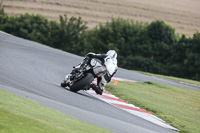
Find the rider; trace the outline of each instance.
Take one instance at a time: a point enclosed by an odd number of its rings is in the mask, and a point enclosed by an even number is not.
[[[107,83],[111,81],[111,79],[113,76],[117,71],[117,52],[114,50],[110,50],[105,54],[101,54],[89,53],[85,56],[87,56],[91,58],[97,58],[101,60],[106,67],[108,72],[103,76],[102,77],[98,77],[97,80],[97,85],[96,85],[92,83],[91,86],[93,90],[95,90],[96,93],[102,95],[104,89],[106,84]]]

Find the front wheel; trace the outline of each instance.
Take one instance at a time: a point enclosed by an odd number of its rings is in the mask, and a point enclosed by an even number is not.
[[[70,85],[70,90],[74,92],[76,92],[83,89],[88,85],[93,82],[94,78],[93,74],[89,73],[87,75],[80,80],[76,82],[71,86]]]
[[[66,81],[64,81],[61,83],[61,87],[65,87],[64,88],[67,86]]]

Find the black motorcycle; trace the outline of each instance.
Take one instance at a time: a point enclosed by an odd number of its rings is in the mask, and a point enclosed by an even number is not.
[[[61,84],[61,87],[68,87],[71,91],[76,92],[80,90],[89,90],[92,82],[93,82],[94,78],[100,77],[106,74],[107,72],[107,70],[105,66],[102,61],[96,58],[92,58],[86,57],[85,58],[82,63],[75,67],[72,68],[74,68],[71,73],[66,75],[64,80]]]

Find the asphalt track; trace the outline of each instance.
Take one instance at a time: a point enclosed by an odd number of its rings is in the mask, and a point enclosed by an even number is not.
[[[72,66],[76,65],[82,61],[83,57],[78,56],[59,50],[55,49],[30,41],[9,35],[0,32],[0,89],[2,89],[12,93],[35,101],[41,104],[63,113],[68,115],[79,119],[100,127],[119,133],[130,133],[134,132],[141,133],[152,133],[156,132],[163,133],[170,133],[175,131],[161,127],[143,119],[110,105],[94,97],[83,91],[77,92],[79,93],[74,93],[60,87],[60,82],[63,80],[64,76],[72,70]],[[189,85],[185,85],[166,80],[140,74],[123,69],[119,69],[116,75],[116,77],[124,78],[143,82],[144,81],[154,81],[171,85],[181,86],[186,88],[195,89],[199,89],[198,87],[194,87]],[[82,126],[80,125],[74,125],[77,126]]]

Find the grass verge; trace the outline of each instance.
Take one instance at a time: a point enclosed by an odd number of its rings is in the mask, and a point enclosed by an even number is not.
[[[173,80],[177,81],[191,84],[200,86],[200,82],[198,81],[196,81],[188,79],[179,78],[170,76],[166,76],[157,74],[154,74],[146,72],[139,71],[133,70],[133,71],[147,75],[152,76],[159,77],[171,80]]]
[[[147,82],[143,83],[139,82],[134,83],[122,82],[118,81],[118,85],[114,86],[113,81],[108,84],[107,85],[106,90],[111,93],[120,98],[141,108],[151,112],[155,115],[164,120],[173,126],[179,129],[181,133],[199,133],[200,131],[199,124],[200,126],[200,91],[187,89],[185,88],[171,86],[158,83],[154,82]]]
[[[88,123],[79,120],[58,112],[50,109],[37,103],[30,100],[25,99],[9,93],[5,91],[1,90],[0,91],[0,132],[3,133],[12,133],[10,132],[19,133],[42,133],[40,132],[49,133],[75,133],[80,132],[87,133],[92,132],[90,133],[99,132],[99,133],[106,132],[110,132],[110,131],[100,128]]]

